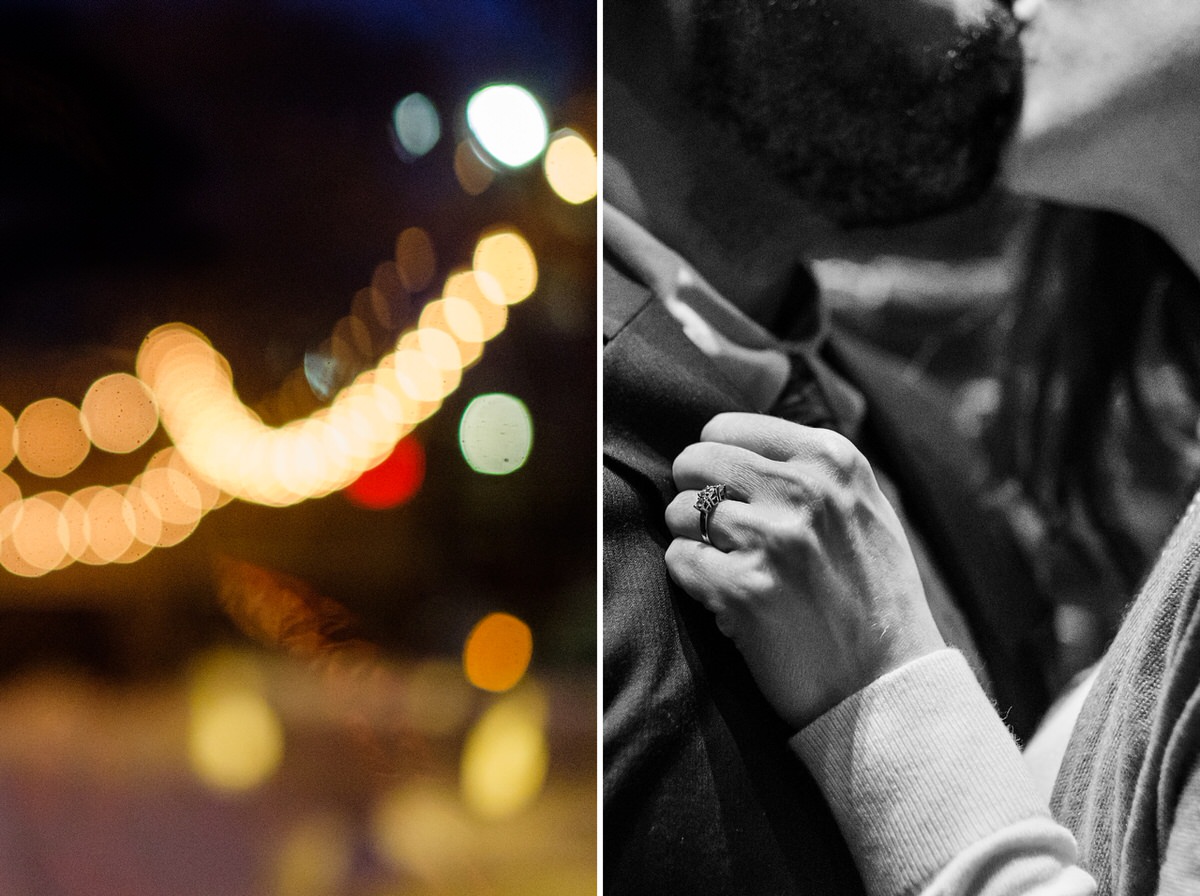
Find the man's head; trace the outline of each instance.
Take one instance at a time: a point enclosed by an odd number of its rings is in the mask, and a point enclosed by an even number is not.
[[[691,104],[718,127],[735,135],[741,148],[781,182],[833,219],[848,224],[880,223],[913,218],[952,208],[979,195],[994,175],[1001,144],[1019,105],[1020,55],[1011,18],[990,0],[661,0],[659,22],[670,30],[670,39],[659,43],[658,76],[669,79],[679,101]],[[606,3],[606,35],[610,35],[608,5],[621,9],[627,0]],[[642,68],[638,77],[656,74]]]

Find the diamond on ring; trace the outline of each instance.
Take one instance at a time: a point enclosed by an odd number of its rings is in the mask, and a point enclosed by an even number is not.
[[[694,506],[700,513],[700,532],[702,541],[710,546],[712,543],[709,537],[708,530],[709,515],[726,497],[726,484],[712,484],[702,488],[698,493]]]

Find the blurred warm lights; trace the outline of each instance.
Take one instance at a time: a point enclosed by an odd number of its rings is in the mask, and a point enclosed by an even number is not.
[[[397,238],[395,252],[395,267],[404,288],[413,293],[419,292],[427,287],[436,273],[436,258],[432,242],[427,232],[419,227],[409,227],[400,233]]]
[[[20,488],[12,477],[5,473],[0,473],[0,510],[9,504],[21,500],[21,492]]]
[[[441,134],[441,127],[439,115],[432,101],[420,93],[412,93],[397,104],[393,113],[393,123],[397,140],[404,155],[411,159],[415,159],[424,156],[437,144]]]
[[[7,409],[0,407],[0,470],[5,469],[15,456],[15,429],[16,423],[12,415]]]
[[[263,694],[258,672],[250,662],[233,655],[217,653],[202,661],[193,676],[189,697],[188,754],[191,767],[200,779],[215,789],[232,792],[249,790],[263,783],[276,771],[282,760],[284,745],[282,724]]]
[[[123,494],[112,488],[102,488],[90,497],[85,510],[85,530],[88,534],[88,546],[103,563],[114,563],[133,545],[136,517]]]
[[[268,506],[287,506],[342,490],[361,506],[384,508],[404,502],[419,489],[424,473],[424,449],[407,436],[460,385],[463,371],[479,359],[484,345],[506,328],[509,306],[528,297],[538,285],[537,261],[527,241],[512,228],[488,231],[473,248],[472,268],[450,273],[439,295],[424,304],[417,323],[395,338],[385,335],[410,308],[410,294],[426,289],[438,270],[429,233],[413,226],[397,237],[396,258],[377,267],[370,287],[355,295],[354,312],[338,321],[331,336],[280,389],[270,408],[297,408],[297,417],[280,426],[268,425],[238,397],[230,364],[201,331],[179,322],[161,326],[147,334],[136,356],[135,373],[113,373],[93,382],[78,408],[62,398],[45,398],[27,405],[17,418],[0,407],[0,470],[16,457],[32,475],[49,478],[65,477],[85,460],[93,446],[107,453],[128,454],[144,447],[161,426],[172,444],[155,454],[129,483],[85,486],[72,493],[46,491],[26,496],[13,478],[0,472],[0,566],[16,575],[36,577],[78,562],[90,565],[136,562],[154,549],[175,546],[191,535],[206,514],[235,498]],[[459,429],[463,452],[472,468],[492,474],[511,472],[526,462],[533,429],[524,405],[512,397],[483,396],[470,406]],[[328,404],[313,411],[313,394]]]
[[[44,499],[34,498],[20,504],[11,523],[11,538],[15,549],[20,558],[32,568],[48,571],[58,566],[66,555],[67,541],[59,510],[52,504]]]
[[[336,394],[327,408],[278,428],[267,426],[236,396],[228,363],[199,332],[181,325],[162,326],[147,337],[137,361],[139,375],[149,384],[160,408],[163,425],[186,462],[203,480],[238,498],[273,506],[285,506],[342,489],[387,458],[399,440],[440,407],[441,401],[460,384],[462,368],[477,359],[482,344],[502,331],[507,319],[506,305],[524,298],[536,286],[536,262],[526,242],[512,230],[483,236],[476,247],[475,262],[481,269],[453,274],[444,287],[445,300],[398,340],[394,350]]]
[[[385,329],[390,330],[398,325],[405,315],[404,310],[409,301],[409,295],[395,261],[387,260],[377,265],[373,273],[371,284],[366,290],[373,318]]]
[[[507,322],[507,310],[502,290],[490,274],[471,271],[461,271],[453,274],[448,278],[443,288],[443,295],[448,299],[460,299],[466,301],[466,305],[458,303],[446,308],[448,331],[462,343],[469,345],[485,343],[503,330]]]
[[[464,368],[478,359],[482,351],[483,335],[483,325],[481,316],[471,301],[456,296],[434,301],[425,306],[421,314],[420,323],[422,330],[439,330],[450,334],[454,339],[460,355],[460,362]]]
[[[469,681],[481,689],[496,692],[508,691],[514,687],[525,674],[532,656],[532,635],[528,626],[518,618],[504,613],[493,613],[482,619],[472,630],[466,641],[463,658],[464,671]]]
[[[546,147],[548,132],[546,116],[540,105],[530,92],[519,86],[510,84],[499,84],[486,87],[476,92],[468,102],[466,113],[467,123],[472,135],[486,153],[501,165],[512,168],[524,167],[538,157]]]
[[[28,405],[17,420],[14,441],[17,457],[29,472],[42,477],[57,478],[67,475],[82,463],[90,449],[90,443],[81,422],[79,409],[59,398],[46,398]]]
[[[145,384],[135,377],[124,373],[116,373],[101,378],[92,384],[82,402],[80,414],[85,433],[96,447],[111,453],[130,453],[143,445],[152,436],[158,425],[158,416],[153,397]]]
[[[475,472],[491,475],[502,475],[514,472],[524,465],[532,448],[533,431],[532,418],[525,404],[514,396],[496,393],[478,396],[469,403],[462,416],[459,429],[460,446],[465,460]]]
[[[393,790],[384,797],[376,808],[372,821],[373,840],[380,853],[396,868],[427,880],[436,879],[444,868],[457,866],[462,859],[464,843],[470,842],[473,831],[472,820],[460,804],[433,781],[416,780]]]
[[[528,243],[521,235],[511,230],[501,230],[486,236],[478,242],[474,253],[473,266],[477,275],[489,275],[499,289],[501,300],[504,304],[514,304],[527,298],[536,288],[538,274],[536,260]]]
[[[474,813],[484,818],[496,820],[514,816],[532,803],[544,787],[549,759],[545,731],[548,702],[538,687],[528,685],[502,698],[485,712],[468,736],[463,752],[461,768],[461,788],[464,801]]]
[[[571,130],[563,130],[555,135],[548,146],[543,162],[544,173],[548,182],[557,195],[570,204],[580,204],[596,198],[597,192],[597,154],[583,137]]]

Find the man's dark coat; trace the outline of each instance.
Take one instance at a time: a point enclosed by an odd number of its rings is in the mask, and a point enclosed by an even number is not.
[[[662,557],[670,539],[662,514],[672,496],[671,462],[717,412],[750,409],[736,390],[691,342],[651,291],[608,260],[604,266],[604,666],[604,876],[606,893],[705,896],[728,894],[853,894],[863,889],[851,859],[817,786],[786,746],[790,733],[761,697],[733,645],[719,633],[710,614],[670,583]],[[1047,654],[1048,614],[1010,534],[972,489],[967,463],[945,428],[930,424],[940,409],[899,374],[895,362],[845,338],[830,343],[830,358],[869,399],[865,436],[874,462],[883,465],[904,493],[906,510],[928,542],[994,680],[997,702],[1018,734],[1027,735],[1047,702],[1041,668]]]

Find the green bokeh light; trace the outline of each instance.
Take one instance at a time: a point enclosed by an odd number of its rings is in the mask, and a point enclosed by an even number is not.
[[[488,475],[505,475],[520,469],[529,457],[533,439],[533,422],[529,410],[521,400],[513,396],[500,393],[490,393],[478,396],[471,401],[463,413],[459,429],[459,442],[465,461],[475,472]]]

